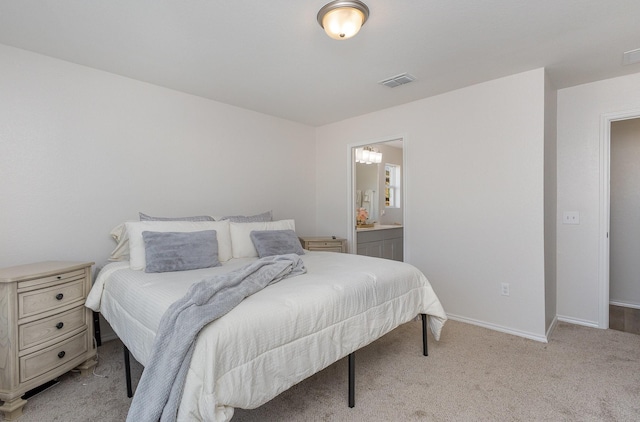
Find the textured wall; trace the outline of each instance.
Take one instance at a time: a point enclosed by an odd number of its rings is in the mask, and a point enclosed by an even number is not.
[[[0,46],[0,239],[0,267],[42,260],[90,260],[102,265],[115,245],[109,236],[110,229],[124,220],[137,219],[139,211],[154,215],[172,215],[257,213],[272,209],[276,219],[295,218],[300,234],[315,234],[315,161],[308,158],[313,151],[315,140],[313,128],[174,91],[9,47]]]
[[[342,227],[342,235],[348,235],[350,228],[347,215],[348,183],[350,149],[353,144],[372,143],[401,138],[406,159],[405,232],[405,260],[417,266],[427,275],[448,313],[474,323],[539,339],[545,336],[544,257],[544,69],[537,70],[507,77],[318,128],[317,167],[318,204],[333,203],[331,207],[318,207],[318,230]],[[500,296],[500,287],[503,282],[510,283],[510,296]]]
[[[559,217],[566,211],[578,211],[580,215],[580,225],[558,224],[557,249],[558,316],[574,322],[607,328],[609,324],[604,324],[604,318],[608,319],[608,302],[603,296],[610,288],[601,283],[600,274],[606,270],[601,260],[603,253],[601,240],[609,228],[601,221],[602,172],[605,172],[606,149],[608,140],[603,139],[603,118],[624,114],[634,114],[640,117],[640,74],[636,74],[558,90],[558,206]]]

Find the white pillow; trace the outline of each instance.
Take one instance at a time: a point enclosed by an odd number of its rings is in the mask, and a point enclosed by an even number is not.
[[[228,221],[140,221],[136,222],[126,222],[125,224],[129,239],[130,261],[130,268],[134,270],[144,270],[146,265],[144,241],[142,234],[143,231],[163,232],[191,232],[207,230],[216,230],[216,234],[218,245],[218,261],[225,262],[232,258],[232,254],[231,241]]]
[[[128,235],[125,228],[125,223],[121,223],[112,229],[110,233],[111,237],[117,242],[117,246],[111,253],[109,259],[111,261],[121,261],[129,259],[129,246]]]
[[[295,230],[295,221],[291,219],[292,220],[285,220],[266,222],[238,223],[234,222],[230,223],[231,242],[233,254],[233,258],[241,258],[258,257],[258,253],[254,245],[250,236],[251,231],[278,230]]]
[[[129,260],[129,238],[126,229],[125,223],[121,223],[112,229],[110,233],[111,237],[116,241],[117,245],[115,249],[110,253],[109,261],[120,261]],[[137,221],[216,221],[221,219],[211,216],[179,217],[152,217],[139,212],[140,220],[131,220],[132,222]]]

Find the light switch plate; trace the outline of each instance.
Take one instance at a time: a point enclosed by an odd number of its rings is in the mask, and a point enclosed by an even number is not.
[[[580,224],[580,216],[578,211],[567,211],[563,212],[563,224]]]

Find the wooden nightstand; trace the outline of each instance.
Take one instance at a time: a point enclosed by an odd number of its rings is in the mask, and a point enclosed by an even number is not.
[[[323,237],[299,237],[303,248],[310,251],[327,251],[347,253],[346,239],[329,236],[330,237],[325,236]]]
[[[91,286],[91,267],[94,262],[71,262],[49,261],[0,269],[0,399],[4,402],[0,407],[6,420],[12,420],[20,416],[27,401],[21,398],[26,392],[46,383],[76,367],[85,376],[96,364],[96,351],[93,340],[93,322],[91,310],[83,306]]]

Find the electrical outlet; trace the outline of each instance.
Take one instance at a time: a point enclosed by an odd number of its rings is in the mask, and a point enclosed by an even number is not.
[[[501,295],[505,296],[509,296],[510,292],[509,291],[509,283],[501,283]]]
[[[563,224],[580,224],[580,215],[578,211],[564,211],[563,214]]]

